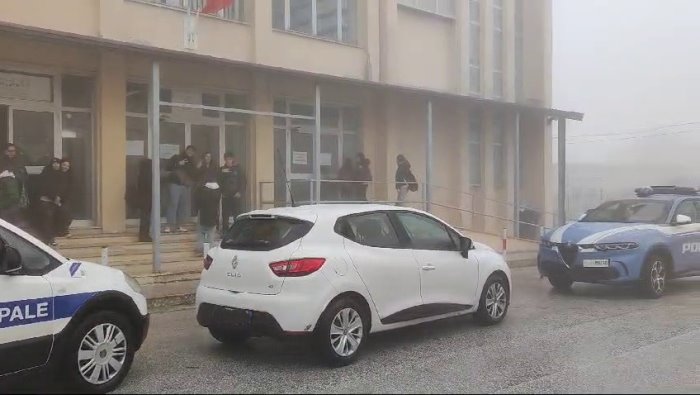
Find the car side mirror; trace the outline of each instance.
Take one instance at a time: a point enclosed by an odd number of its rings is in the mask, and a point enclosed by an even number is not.
[[[469,251],[473,248],[473,244],[472,240],[466,237],[462,237],[461,240],[461,244],[460,248],[461,254],[464,258],[468,258],[469,256]]]
[[[4,257],[0,263],[0,274],[10,275],[14,275],[19,273],[23,270],[22,260],[21,256],[18,251],[14,248],[7,246],[5,249]]]
[[[688,216],[682,214],[678,214],[675,218],[674,221],[674,225],[683,225],[692,224],[693,222],[692,218]]]

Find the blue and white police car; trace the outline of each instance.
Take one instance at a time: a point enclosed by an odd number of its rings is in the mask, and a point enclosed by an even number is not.
[[[545,234],[542,239],[538,256],[538,268],[541,275],[546,276],[555,289],[569,289],[574,282],[613,284],[636,284],[649,296],[657,298],[663,296],[668,279],[700,275],[700,197],[696,189],[671,186],[655,186],[636,189],[637,198],[609,201],[589,211],[578,220]]]
[[[95,264],[67,259],[22,230],[0,219],[0,384],[11,386],[21,374],[44,370],[66,381],[71,388],[81,392],[108,392],[116,388],[128,373],[135,354],[145,339],[149,325],[146,299],[141,293],[139,285],[127,275],[118,270]]]

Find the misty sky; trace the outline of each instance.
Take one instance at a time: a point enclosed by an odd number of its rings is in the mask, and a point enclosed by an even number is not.
[[[633,163],[643,160],[655,164],[681,164],[685,169],[699,171],[700,163],[700,0],[553,0],[553,107],[562,109],[579,111],[586,114],[583,122],[568,121],[568,162],[604,161],[608,163],[622,162]],[[658,128],[670,124],[686,124],[662,129]],[[659,133],[667,134],[662,136],[639,138]],[[620,134],[617,137],[594,135]]]

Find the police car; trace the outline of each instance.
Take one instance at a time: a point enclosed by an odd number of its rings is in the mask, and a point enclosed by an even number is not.
[[[9,385],[22,373],[30,373],[42,368],[62,379],[76,391],[107,392],[116,388],[128,373],[135,354],[145,339],[149,325],[146,300],[136,282],[127,275],[117,270],[99,265],[67,259],[22,230],[0,219],[0,384]]]
[[[657,298],[663,296],[668,279],[700,275],[700,197],[696,189],[672,186],[656,186],[636,189],[637,198],[609,201],[586,213],[579,221],[568,224],[543,235],[538,256],[538,268],[541,275],[548,278],[553,287],[560,289],[569,289],[573,282],[616,284],[636,284],[649,296]]]

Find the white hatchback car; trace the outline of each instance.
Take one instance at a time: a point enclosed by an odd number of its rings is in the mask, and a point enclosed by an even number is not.
[[[197,293],[197,318],[200,325],[208,328],[213,337],[224,343],[238,343],[255,336],[312,335],[319,352],[333,365],[346,365],[356,358],[368,334],[412,325],[458,315],[474,313],[479,323],[494,324],[503,320],[508,310],[511,289],[510,270],[502,257],[489,247],[474,243],[434,216],[417,210],[392,206],[359,205],[318,205],[256,211],[240,216],[217,247],[208,252]]]

